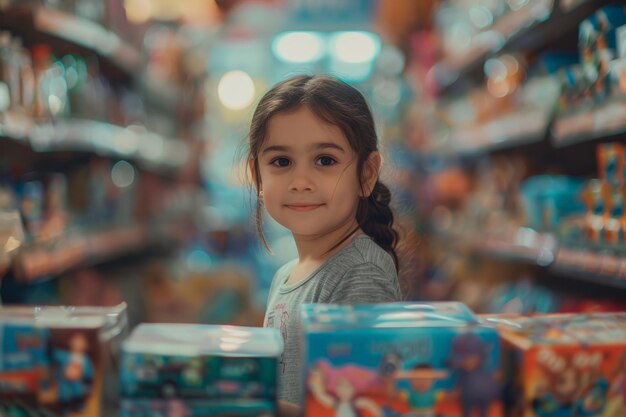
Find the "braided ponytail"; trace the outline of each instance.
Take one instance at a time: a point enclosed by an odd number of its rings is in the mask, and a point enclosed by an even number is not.
[[[393,228],[394,222],[394,215],[390,206],[391,196],[390,190],[381,182],[377,181],[371,194],[366,198],[362,198],[359,202],[356,218],[362,230],[369,236],[382,248],[392,256],[397,271],[399,267],[398,256],[396,252],[396,247],[399,237],[398,232]]]

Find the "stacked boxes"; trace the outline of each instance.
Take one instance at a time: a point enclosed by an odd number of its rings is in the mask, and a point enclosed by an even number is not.
[[[579,49],[580,63],[562,70],[560,77],[562,84],[562,95],[559,105],[559,110],[566,112],[579,106],[586,107],[593,103],[602,103],[611,95],[624,92],[624,54],[626,42],[625,34],[626,16],[625,6],[611,5],[602,8],[581,23],[579,29]],[[614,126],[598,126],[598,128],[609,129]]]
[[[106,361],[111,352],[112,342],[123,333],[126,325],[126,304],[111,308],[94,308],[86,307],[74,308],[54,307],[42,308],[14,307],[0,308],[0,416],[88,417],[97,417],[101,416],[102,392]]]
[[[624,391],[626,384],[626,313],[595,313],[586,315],[557,314],[531,317],[515,316],[500,316],[486,317],[484,322],[494,326],[500,331],[503,343],[504,368],[508,384],[505,397],[507,417],[557,417],[626,416],[626,401]]]
[[[469,416],[473,412],[485,413],[480,415],[494,417],[503,415],[500,400],[501,382],[499,337],[494,329],[480,324],[472,312],[461,303],[395,303],[378,305],[348,306],[311,304],[303,306],[302,318],[306,349],[305,360],[305,410],[307,416],[334,415],[332,411],[351,410],[365,416],[388,415],[445,415],[451,417]]]
[[[121,365],[122,416],[128,417],[149,416],[154,417],[175,415],[192,416],[212,416],[231,415],[255,417],[276,417],[277,360],[283,349],[280,333],[274,329],[251,328],[247,327],[180,324],[140,324],[123,344]]]

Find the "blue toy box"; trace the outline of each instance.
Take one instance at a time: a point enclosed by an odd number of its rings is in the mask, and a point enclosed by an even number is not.
[[[122,346],[121,382],[122,402],[122,416],[170,416],[172,407],[184,416],[198,416],[261,415],[270,417],[276,414],[277,359],[282,352],[282,340],[277,330],[247,327],[182,324],[140,324]]]
[[[97,417],[101,416],[102,390],[104,384],[106,361],[111,355],[112,343],[126,328],[126,304],[111,308],[85,307],[0,307],[0,416]]]
[[[303,306],[302,315],[305,344],[305,408],[307,416],[337,416],[347,409],[359,416],[394,416],[435,415],[451,417],[486,416],[497,417],[503,416],[500,398],[501,390],[500,353],[499,337],[495,329],[480,324],[474,314],[462,303],[397,303],[374,305],[349,306],[312,304]]]

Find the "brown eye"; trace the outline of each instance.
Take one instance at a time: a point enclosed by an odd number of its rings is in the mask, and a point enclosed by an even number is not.
[[[322,156],[318,158],[317,163],[319,165],[326,166],[330,166],[335,164],[336,162],[336,160],[329,156]]]
[[[271,161],[271,165],[273,165],[277,167],[286,167],[290,165],[290,161],[288,158],[280,157],[278,158],[276,158]]]

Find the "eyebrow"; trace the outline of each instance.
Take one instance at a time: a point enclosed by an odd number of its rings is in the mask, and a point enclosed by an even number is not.
[[[339,145],[335,143],[329,142],[322,142],[324,143],[319,143],[312,146],[313,149],[315,150],[334,149],[344,153],[346,152],[344,148]],[[275,146],[270,146],[264,149],[261,153],[264,154],[270,152],[285,152],[289,151],[290,147],[286,146],[278,145],[273,145]]]

